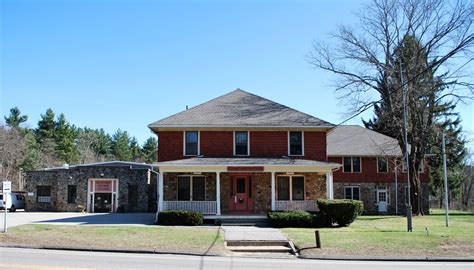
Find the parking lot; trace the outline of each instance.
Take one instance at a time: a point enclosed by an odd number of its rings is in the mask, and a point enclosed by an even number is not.
[[[68,212],[32,212],[18,211],[16,212],[8,212],[7,217],[7,226],[10,227],[27,224],[45,224],[68,225],[94,225],[99,226],[103,225],[126,226],[146,226],[154,224],[155,214],[153,213],[90,213]],[[4,215],[4,211],[0,211],[0,230],[3,229]]]

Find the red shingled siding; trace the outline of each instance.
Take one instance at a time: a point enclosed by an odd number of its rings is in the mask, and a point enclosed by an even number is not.
[[[326,142],[326,132],[310,132],[304,131],[304,159],[314,160],[321,161],[327,161]]]
[[[279,157],[288,155],[288,136],[287,131],[250,131],[250,152],[252,156],[261,157]]]
[[[160,162],[174,160],[183,159],[183,131],[159,131],[158,134],[158,161]]]
[[[344,173],[342,168],[334,172],[333,175],[334,182],[394,182],[394,177],[393,166],[389,164],[389,173],[377,173],[377,157],[362,157],[361,160],[362,170],[361,168],[361,173]],[[419,175],[422,182],[428,182],[428,168],[429,167],[425,166],[425,171]],[[343,164],[342,157],[328,157],[328,161]],[[400,172],[398,175],[398,181],[401,182],[406,181],[406,174]]]
[[[233,154],[233,131],[201,131],[200,134],[201,138],[200,139],[200,154],[204,156],[211,157],[231,157]]]

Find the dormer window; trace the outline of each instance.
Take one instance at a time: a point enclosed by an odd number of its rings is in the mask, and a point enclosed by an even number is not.
[[[304,155],[303,144],[304,139],[303,136],[303,132],[299,131],[290,131],[288,136],[289,150],[289,156],[300,156]]]
[[[239,156],[248,156],[249,154],[249,133],[246,131],[236,131],[234,134],[234,155]]]
[[[186,131],[185,134],[185,143],[184,141],[185,148],[184,155],[187,156],[195,156],[199,155],[199,132],[197,131]]]

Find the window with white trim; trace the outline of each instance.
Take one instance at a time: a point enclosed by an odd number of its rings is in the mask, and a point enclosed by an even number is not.
[[[356,186],[346,186],[345,189],[344,199],[359,200],[360,198],[360,188]]]
[[[235,131],[234,136],[234,155],[239,156],[245,156],[249,155],[249,132],[245,131]]]
[[[185,155],[188,156],[194,156],[199,155],[199,132],[197,131],[186,131],[185,134]]]
[[[387,173],[388,171],[388,162],[387,158],[382,157],[378,157],[377,160],[377,167],[378,173]]]
[[[277,200],[284,201],[293,201],[304,200],[305,189],[304,184],[304,176],[277,176]]]
[[[359,157],[343,157],[343,172],[346,173],[360,173],[361,171],[361,158]]]
[[[423,160],[420,164],[418,171],[419,173],[423,173],[424,171],[424,162]],[[403,174],[404,173],[406,173],[407,172],[405,158],[402,163]]]
[[[205,201],[205,176],[178,176],[178,201]]]
[[[303,132],[299,131],[290,131],[288,137],[289,135],[289,155],[292,156],[302,156],[303,154]]]

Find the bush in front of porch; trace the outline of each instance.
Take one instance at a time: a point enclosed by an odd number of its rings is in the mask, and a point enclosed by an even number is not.
[[[341,227],[350,225],[363,211],[363,202],[355,200],[318,200],[318,205],[320,212],[290,211],[283,212],[279,211],[271,212],[267,214],[269,225],[273,227],[282,228],[288,227],[303,228]]]
[[[203,224],[203,214],[198,212],[189,211],[175,210],[169,210],[165,211],[160,211],[158,215],[158,225],[175,225],[194,226]]]
[[[320,212],[326,216],[326,225],[330,227],[341,227],[350,225],[363,211],[364,207],[363,202],[359,200],[337,199],[330,200],[326,199],[321,199],[317,201]]]

